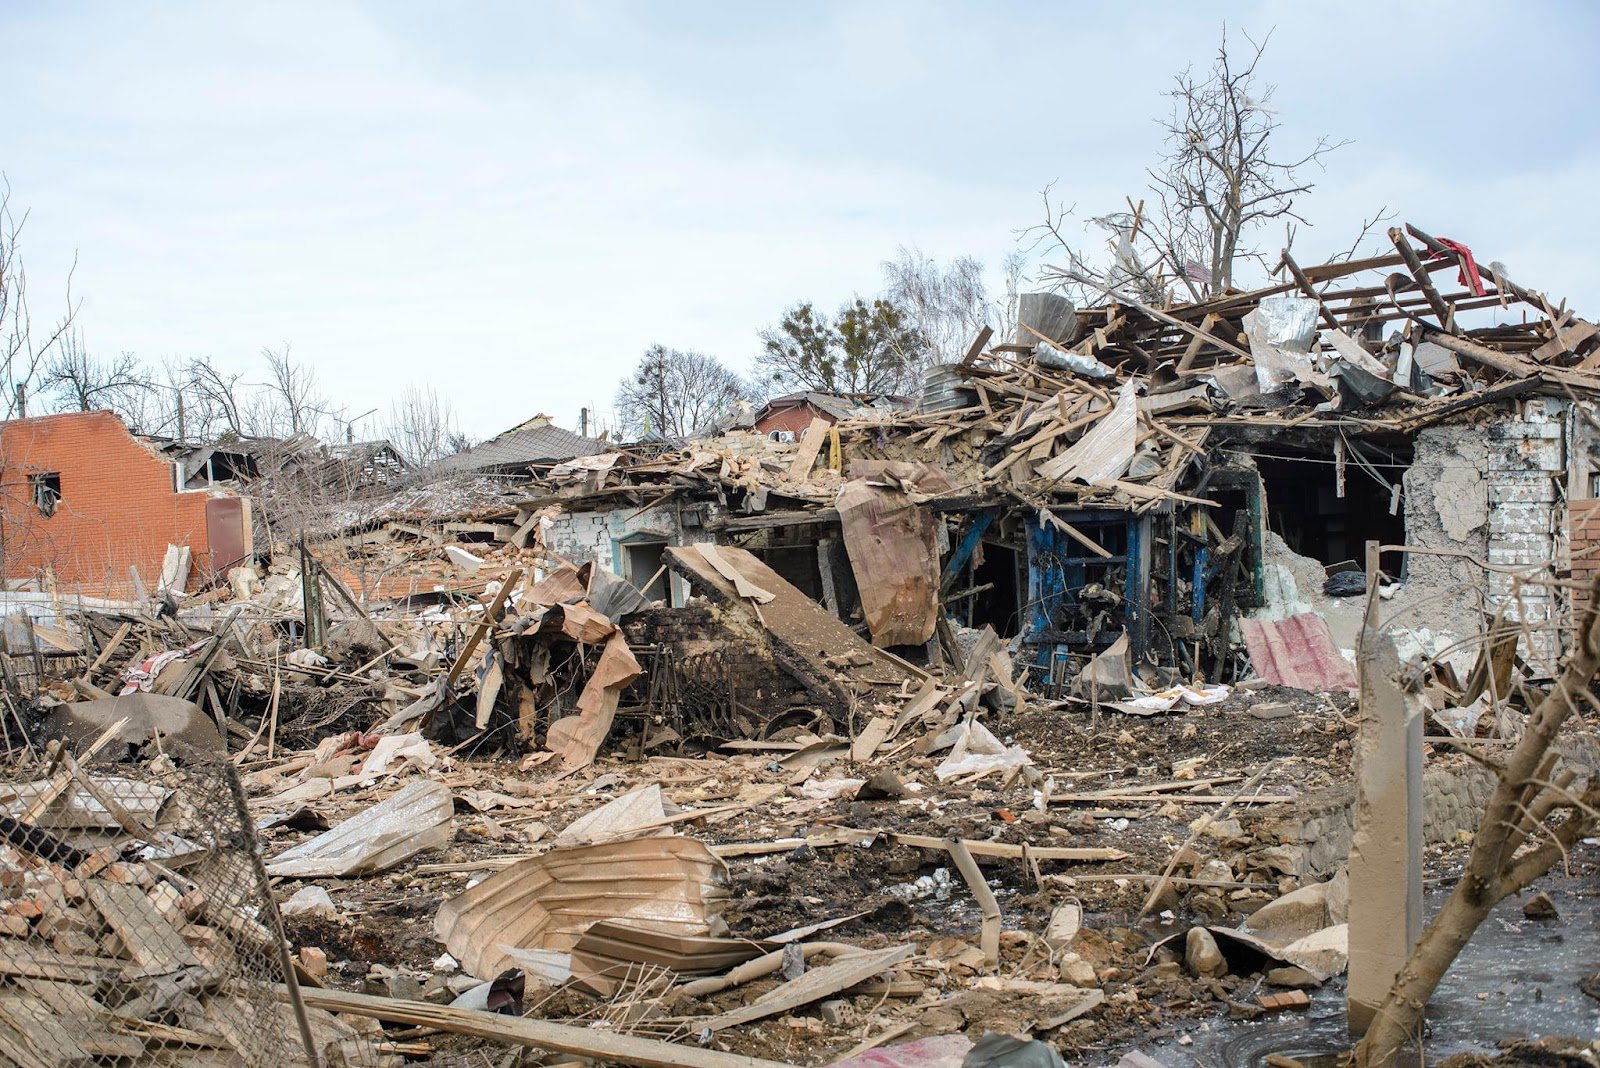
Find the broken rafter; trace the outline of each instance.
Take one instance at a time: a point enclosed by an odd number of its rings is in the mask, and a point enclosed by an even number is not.
[[[1396,227],[1389,230],[1388,234],[1407,268],[1426,298],[1429,305],[1438,319],[1441,327],[1449,331],[1454,325],[1454,317],[1452,309],[1442,298],[1432,281],[1431,276],[1401,230]]]
[[[1340,323],[1329,309],[1323,298],[1316,290],[1313,284],[1293,258],[1286,247],[1281,255],[1283,265],[1289,272],[1306,297],[1316,303],[1319,313],[1326,325],[1335,330],[1340,329]]]

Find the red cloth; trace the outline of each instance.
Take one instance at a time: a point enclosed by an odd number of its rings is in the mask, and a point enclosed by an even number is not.
[[[1486,293],[1477,264],[1470,248],[1461,243],[1445,238],[1437,238],[1438,243],[1458,254],[1460,258],[1461,268],[1458,274],[1458,284],[1469,286],[1474,295],[1483,297]],[[1429,259],[1440,259],[1447,255],[1443,252],[1437,252]]]

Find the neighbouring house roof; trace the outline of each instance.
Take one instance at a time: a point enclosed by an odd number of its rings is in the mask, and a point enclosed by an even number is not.
[[[804,391],[772,398],[755,412],[753,418],[757,422],[774,410],[809,405],[837,420],[851,418],[865,409],[900,409],[909,406],[909,401],[905,398],[888,394],[838,394],[815,391]]]
[[[435,462],[428,470],[441,473],[514,472],[535,466],[545,466],[580,456],[604,453],[611,447],[604,442],[582,436],[550,424],[542,416],[511,429],[479,445]]]

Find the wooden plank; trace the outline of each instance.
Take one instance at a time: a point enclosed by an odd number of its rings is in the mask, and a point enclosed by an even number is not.
[[[773,989],[750,1003],[714,1017],[700,1025],[705,1029],[715,1031],[765,1018],[816,1002],[880,974],[897,963],[913,955],[916,947],[904,945],[839,958],[821,967],[806,970],[802,975]]]
[[[333,990],[302,988],[301,997],[307,1007],[485,1038],[543,1050],[587,1056],[596,1060],[652,1068],[787,1068],[780,1062],[598,1030],[499,1014]]]
[[[517,526],[513,532],[510,540],[513,546],[520,548],[527,548],[538,525],[541,515],[538,510],[530,513],[526,519]]]
[[[788,511],[746,516],[735,516],[713,521],[707,525],[709,530],[734,533],[794,526],[837,523],[840,518],[837,509],[830,507],[804,511]]]
[[[523,568],[514,568],[502,579],[502,584],[487,608],[484,615],[448,672],[447,683],[452,686],[463,672],[470,657],[497,620],[504,605],[511,592],[520,582],[523,572]]]
[[[93,1063],[93,1054],[79,1043],[71,1032],[41,1004],[15,994],[0,994],[0,1048],[0,1063],[14,1063],[31,1068],[86,1068]],[[17,1039],[6,1041],[3,1037],[7,1029],[15,1033]]]
[[[0,975],[23,978],[34,978],[67,982],[98,982],[109,976],[131,977],[136,970],[123,960],[66,953],[35,944],[7,938],[0,938]]]
[[[164,974],[199,965],[199,959],[166,917],[161,914],[138,886],[92,880],[85,884],[85,894],[120,940],[130,957],[149,974]]]
[[[1111,559],[1114,554],[1109,551],[1071,524],[1057,516],[1049,509],[1042,509],[1042,514],[1047,521],[1092,552],[1103,559]]]
[[[1049,800],[1053,804],[1117,802],[1122,803],[1147,802],[1174,802],[1184,804],[1222,804],[1234,799],[1231,795],[1204,794],[1200,795],[1127,793],[1123,794],[1092,793],[1088,794],[1052,794]],[[1260,804],[1291,803],[1296,799],[1291,795],[1257,795],[1244,799],[1250,803]]]
[[[825,440],[830,423],[822,417],[813,417],[801,439],[796,453],[787,472],[787,477],[793,481],[807,481]]]
[[[735,590],[740,597],[762,604],[770,603],[775,599],[775,595],[749,579],[731,564],[724,556],[720,548],[710,542],[692,546],[699,554],[716,572],[733,585]]]
[[[966,844],[973,855],[1018,859],[1031,858],[1036,860],[1081,861],[1095,862],[1127,859],[1129,854],[1119,849],[1102,847],[1070,847],[1030,846],[1006,843],[968,840]],[[949,847],[947,839],[932,836],[886,832],[895,842],[920,848],[945,850]]]
[[[1215,313],[1208,313],[1200,325],[1197,332],[1192,335],[1175,369],[1177,374],[1182,375],[1187,373],[1204,345],[1210,342],[1211,330],[1224,320]]]
[[[1433,284],[1430,273],[1424,269],[1420,259],[1399,228],[1391,228],[1388,232],[1390,238],[1442,327],[1448,330],[1453,328],[1453,313]]]
[[[873,717],[852,742],[851,759],[858,763],[863,763],[871,759],[877,750],[887,738],[895,722],[887,717]]]
[[[131,622],[126,622],[121,625],[112,638],[86,670],[82,677],[84,681],[92,683],[95,675],[115,653],[131,632],[132,626]]]
[[[79,985],[35,979],[22,979],[18,984],[35,1004],[48,1011],[68,1027],[79,1045],[92,1056],[134,1058],[144,1053],[145,1045],[138,1037],[114,1032],[107,1026],[107,1010],[93,997],[89,988]]]
[[[1565,354],[1573,352],[1586,341],[1595,336],[1600,330],[1600,325],[1586,320],[1580,319],[1571,325],[1558,330],[1553,338],[1529,353],[1528,358],[1537,363],[1543,363]]]
[[[1157,489],[1149,486],[1118,479],[1103,483],[1134,496],[1146,499],[1161,499],[1172,500],[1211,507],[1220,507],[1220,503],[1214,500],[1190,496],[1171,491]]]
[[[994,334],[991,326],[985,325],[980,330],[977,336],[959,364],[963,367],[969,367],[981,354]]]
[[[1340,323],[1328,308],[1321,295],[1317,293],[1312,283],[1293,258],[1288,249],[1284,249],[1281,254],[1283,265],[1287,268],[1304,295],[1316,304],[1320,315],[1328,327],[1335,330],[1340,330]]]

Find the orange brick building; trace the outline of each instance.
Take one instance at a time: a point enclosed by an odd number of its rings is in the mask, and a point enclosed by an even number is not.
[[[132,568],[150,591],[156,589],[167,545],[189,546],[194,558],[188,589],[197,589],[251,554],[249,501],[217,490],[176,490],[173,464],[131,434],[115,413],[95,410],[19,419],[0,424],[0,569],[8,582],[52,579],[58,587],[92,596],[123,597],[133,592]]]

